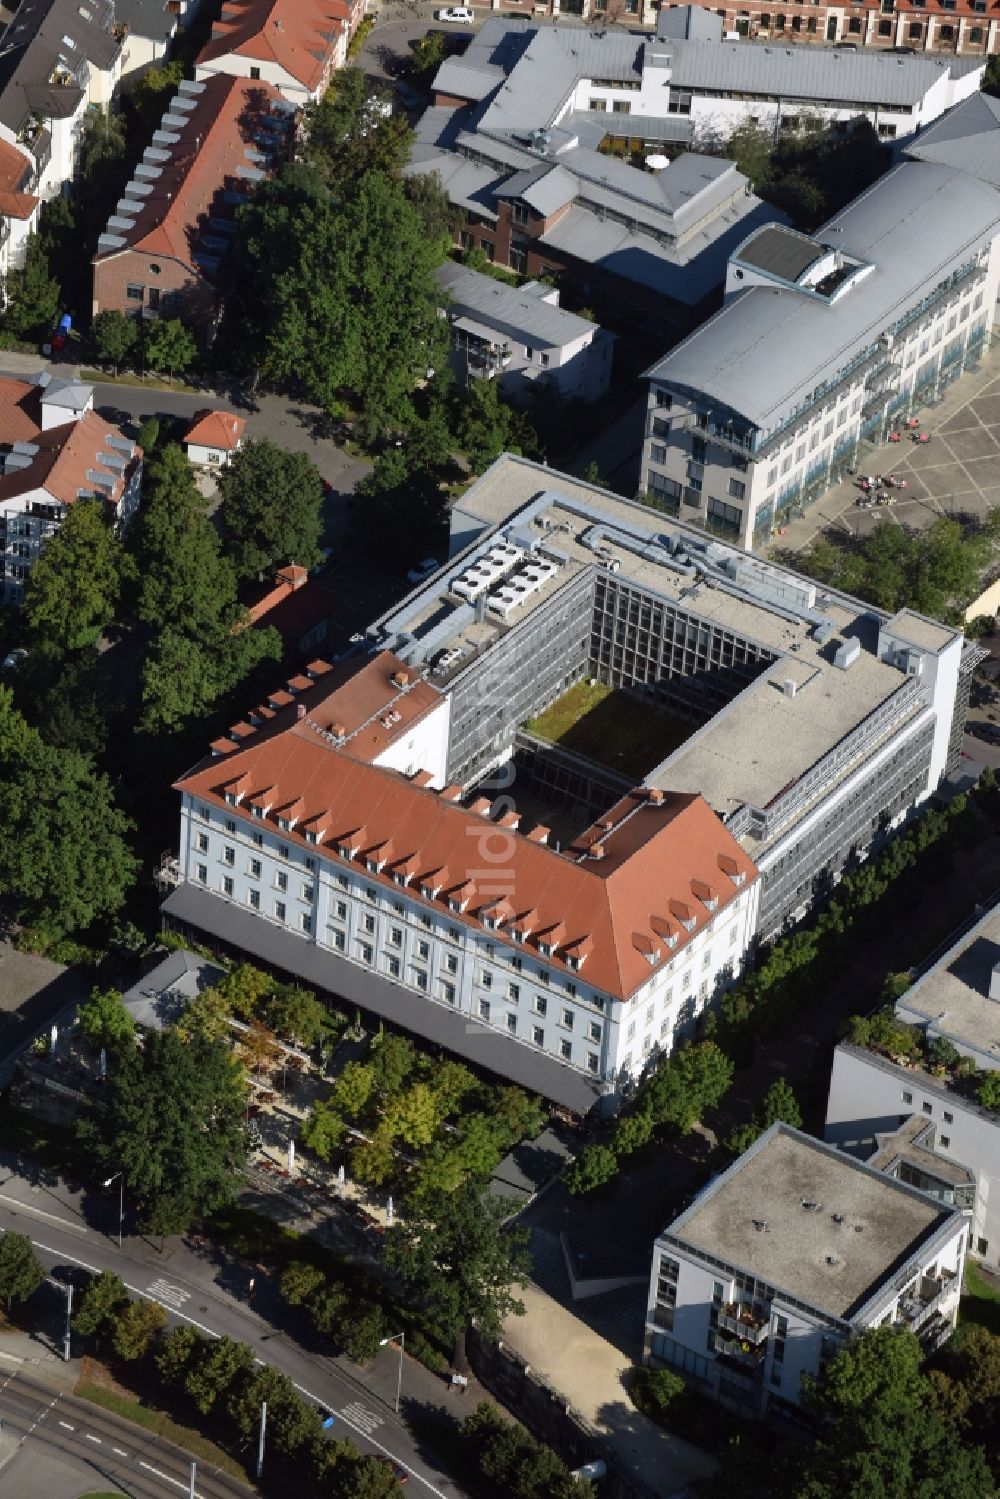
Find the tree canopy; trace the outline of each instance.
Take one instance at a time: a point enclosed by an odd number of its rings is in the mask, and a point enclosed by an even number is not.
[[[0,889],[16,901],[23,916],[64,932],[75,931],[119,910],[139,867],[126,841],[133,824],[115,807],[111,785],[84,753],[50,747],[14,708],[10,688],[0,687],[0,824],[5,832],[0,842]]]
[[[119,1050],[133,1040],[135,1032],[135,1021],[124,1005],[121,993],[117,990],[101,991],[95,988],[87,1001],[78,1007],[78,1017],[81,1033],[92,1047]]]
[[[60,288],[50,272],[48,260],[37,234],[30,234],[27,241],[23,266],[9,270],[6,278],[5,291],[7,300],[3,315],[5,327],[18,336],[25,339],[39,338],[52,331],[60,305]]]
[[[305,107],[303,130],[303,158],[338,195],[351,194],[366,172],[376,172],[394,176],[405,162],[410,148],[411,132],[404,116],[391,110],[390,95],[380,90],[373,92],[363,69],[348,66],[335,74],[321,102]]]
[[[146,1033],[142,1045],[122,1049],[110,1071],[101,1097],[77,1123],[80,1141],[104,1168],[123,1171],[128,1195],[140,1199],[142,1223],[149,1231],[162,1234],[182,1231],[194,1220],[231,1201],[246,1152],[243,1112],[246,1086],[242,1069],[223,1043],[192,1034],[185,1042],[172,1028]]]
[[[28,576],[24,607],[25,623],[30,637],[59,649],[73,649],[89,643],[113,620],[124,579],[132,575],[131,562],[107,521],[102,500],[79,500],[69,509],[58,531],[50,538]]]
[[[241,580],[249,580],[289,563],[309,568],[320,560],[323,489],[319,473],[306,453],[287,451],[266,439],[247,441],[219,476],[222,505],[221,514],[224,545]]]
[[[29,1235],[7,1230],[0,1241],[0,1296],[9,1308],[13,1301],[24,1301],[30,1298],[42,1283],[45,1277],[45,1272],[35,1253]]]

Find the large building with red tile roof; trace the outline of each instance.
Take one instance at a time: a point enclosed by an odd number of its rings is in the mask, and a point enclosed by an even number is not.
[[[93,314],[110,309],[134,317],[179,317],[209,337],[219,311],[218,274],[234,229],[236,210],[289,152],[292,132],[292,113],[276,89],[266,83],[220,75],[203,82],[182,81],[150,143],[100,237],[93,265]]]
[[[740,970],[756,929],[758,876],[753,863],[701,797],[642,788],[631,791],[563,848],[543,825],[522,825],[505,798],[467,797],[456,784],[447,784],[448,696],[388,651],[333,666],[316,661],[210,746],[212,756],[182,778],[181,884],[166,907],[180,921],[193,897],[202,928],[341,997],[352,984],[361,984],[361,1005],[575,1109],[641,1069],[653,1045],[665,1047]],[[672,1019],[651,1018],[666,996]]]
[[[209,39],[196,60],[196,78],[203,79],[222,73],[265,81],[278,89],[287,100],[298,106],[317,101],[327,89],[333,73],[345,64],[348,45],[364,14],[364,0],[226,0]]]
[[[0,580],[3,602],[14,607],[23,601],[25,582],[33,564],[74,503],[88,498],[102,501],[109,524],[124,530],[138,505],[143,453],[120,429],[94,412],[92,387],[42,374],[33,383],[0,378]]]

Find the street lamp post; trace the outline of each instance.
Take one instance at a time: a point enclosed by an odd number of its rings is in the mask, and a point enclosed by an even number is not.
[[[120,1184],[120,1200],[118,1234],[118,1248],[122,1249],[123,1205],[124,1175],[123,1171],[120,1171],[103,1182],[103,1186],[106,1188],[113,1184],[117,1179]]]
[[[262,1400],[259,1434],[258,1454],[257,1458],[256,1475],[258,1482],[262,1475],[264,1456],[267,1412],[267,1402]]]
[[[405,1341],[405,1331],[380,1340],[379,1347],[386,1346],[396,1341],[399,1345],[399,1360],[395,1406],[395,1411],[398,1416],[400,1409],[401,1387]]]
[[[66,1320],[64,1338],[64,1361],[69,1361],[71,1354],[71,1328],[73,1293],[73,1286],[70,1282],[66,1287],[67,1296],[66,1307]]]

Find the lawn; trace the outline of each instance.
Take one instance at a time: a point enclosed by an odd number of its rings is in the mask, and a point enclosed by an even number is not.
[[[995,1335],[1000,1336],[1000,1292],[979,1271],[971,1262],[966,1261],[964,1288],[959,1310],[959,1331],[974,1325],[982,1326]]]
[[[585,681],[575,685],[538,717],[530,720],[526,726],[528,732],[607,767],[638,782],[689,737],[694,728],[689,721],[639,701],[627,693],[599,683],[593,686]]]
[[[81,1379],[74,1392],[76,1396],[108,1410],[165,1439],[187,1452],[200,1462],[213,1465],[233,1478],[245,1483],[247,1479],[246,1470],[223,1449],[194,1429],[180,1424],[163,1412],[144,1405],[133,1396],[118,1389],[112,1389]]]

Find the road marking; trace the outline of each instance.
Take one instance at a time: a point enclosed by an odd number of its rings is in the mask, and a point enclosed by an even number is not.
[[[167,1305],[176,1311],[180,1311],[186,1301],[191,1299],[192,1293],[162,1278],[155,1281],[143,1294],[149,1298]]]
[[[188,1483],[179,1480],[148,1463],[139,1459],[138,1466],[153,1474],[185,1492],[190,1492]],[[196,1490],[195,1499],[201,1499]]]
[[[359,1401],[355,1401],[344,1408],[343,1415],[346,1419],[353,1421],[368,1437],[384,1423],[384,1418],[375,1411],[370,1410]]]
[[[63,1420],[59,1420],[59,1425],[65,1429],[70,1431],[74,1431],[76,1426]]]
[[[119,1456],[128,1458],[128,1454],[126,1450],[113,1446],[112,1449],[113,1453]]]
[[[24,1363],[24,1358],[6,1352],[0,1351],[0,1358],[5,1359],[20,1364]]]
[[[102,1439],[90,1433],[85,1433],[85,1439],[99,1445],[101,1444]]]
[[[20,1439],[21,1445],[25,1441],[44,1418],[52,1409],[58,1401],[61,1395],[57,1394],[53,1400],[43,1409],[32,1424]]]
[[[0,1202],[8,1203],[18,1210],[33,1214],[49,1220],[66,1229],[85,1235],[89,1233],[89,1229],[62,1217],[21,1201],[21,1200],[4,1193],[0,1193]]]

